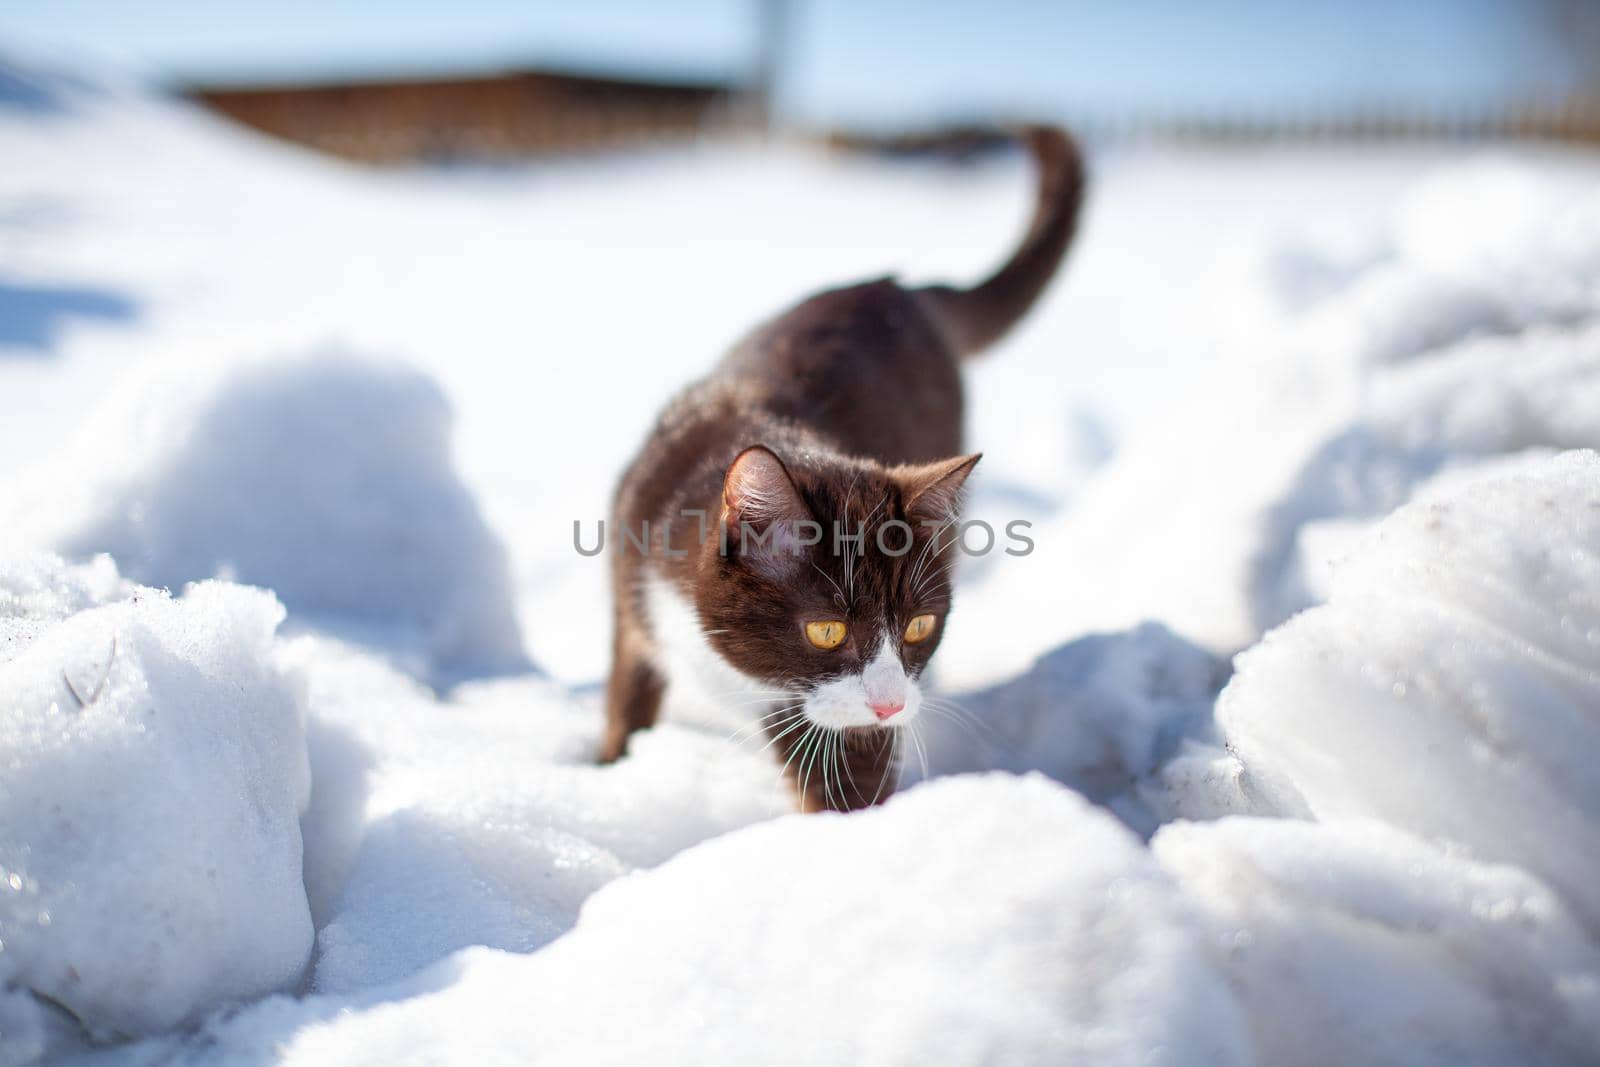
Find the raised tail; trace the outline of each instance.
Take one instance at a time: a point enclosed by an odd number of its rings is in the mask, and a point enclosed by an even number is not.
[[[1028,145],[1037,166],[1039,183],[1035,212],[1026,236],[1010,259],[990,278],[970,289],[938,285],[916,291],[957,352],[964,357],[976,354],[1001,338],[1024,316],[1050,282],[1074,236],[1085,187],[1085,175],[1080,153],[1073,139],[1058,127],[1028,126],[1018,131],[1019,138]]]

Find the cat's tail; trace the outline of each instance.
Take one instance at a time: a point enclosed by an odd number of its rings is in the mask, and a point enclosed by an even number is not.
[[[916,291],[958,353],[964,357],[976,354],[997,341],[1023,317],[1048,285],[1074,236],[1085,189],[1085,173],[1078,146],[1066,132],[1056,127],[1030,126],[1016,131],[1034,157],[1039,183],[1035,212],[1026,236],[1009,260],[994,275],[971,289],[932,285]]]

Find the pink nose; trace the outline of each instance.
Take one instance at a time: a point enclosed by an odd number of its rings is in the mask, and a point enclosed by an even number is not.
[[[903,701],[876,703],[869,702],[868,706],[879,720],[886,720],[902,711],[905,705]]]

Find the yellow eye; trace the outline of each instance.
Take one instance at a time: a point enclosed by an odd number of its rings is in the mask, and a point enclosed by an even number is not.
[[[820,649],[829,650],[836,648],[845,640],[847,629],[845,622],[835,620],[807,622],[805,626],[805,633],[811,644]]]
[[[935,616],[931,614],[922,614],[911,619],[904,632],[904,639],[910,643],[918,643],[928,638],[933,632],[935,625]]]

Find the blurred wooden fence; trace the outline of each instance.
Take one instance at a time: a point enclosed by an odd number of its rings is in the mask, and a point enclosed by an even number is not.
[[[1070,124],[1090,138],[1115,141],[1140,140],[1224,143],[1336,141],[1341,142],[1381,142],[1443,140],[1522,140],[1600,143],[1600,99],[1577,96],[1568,99],[1496,106],[1422,109],[1399,104],[1384,108],[1312,110],[1244,115],[1188,115],[1165,118],[1115,118],[1087,115]]]

